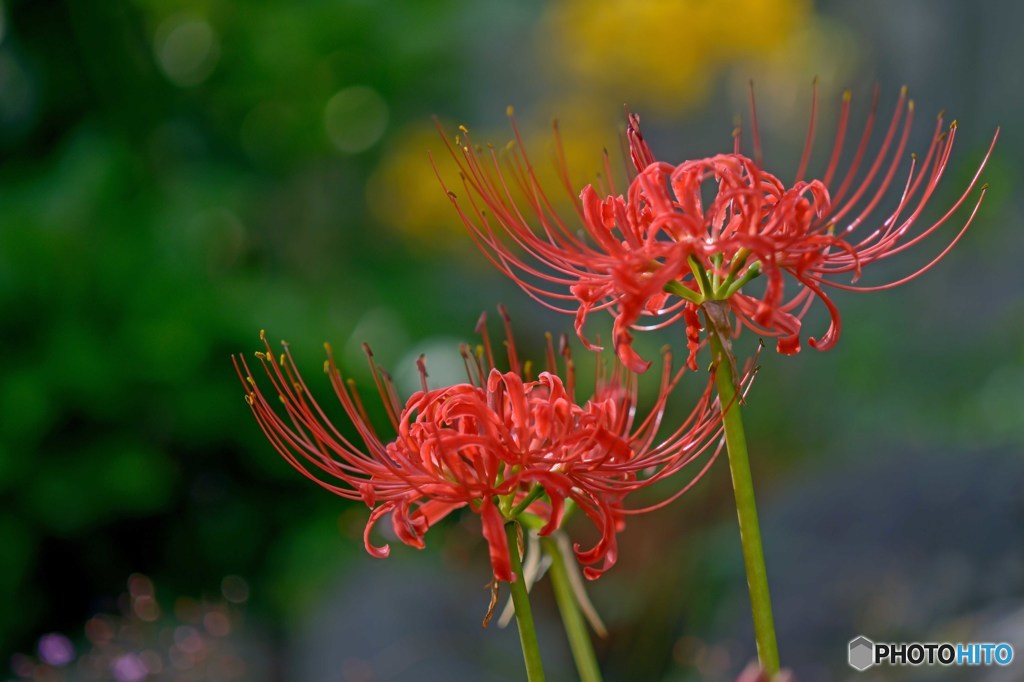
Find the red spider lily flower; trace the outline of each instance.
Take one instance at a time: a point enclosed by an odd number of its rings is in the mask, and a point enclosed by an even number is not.
[[[721,418],[708,386],[686,421],[668,435],[658,438],[667,398],[686,369],[673,370],[667,350],[657,398],[645,418],[637,417],[637,378],[618,364],[609,372],[599,369],[592,397],[582,404],[575,400],[575,369],[566,343],[562,343],[563,368],[559,373],[550,335],[545,370],[533,378],[529,363],[520,363],[505,310],[509,372],[497,370],[484,320],[477,326],[484,340],[476,352],[463,345],[468,382],[437,389],[428,388],[425,362],[419,361],[422,388],[401,405],[389,375],[377,367],[367,348],[376,387],[395,435],[390,439],[379,437],[352,383],[343,377],[328,346],[325,369],[345,414],[358,434],[358,444],[334,426],[299,374],[286,343],[283,354],[276,358],[265,339],[266,351],[256,353],[283,407],[274,409],[241,357],[234,362],[246,391],[246,399],[262,429],[279,453],[304,475],[340,497],[362,501],[372,509],[364,534],[365,549],[375,557],[387,557],[390,547],[371,544],[371,529],[380,518],[390,513],[395,535],[408,546],[422,548],[427,530],[455,509],[467,508],[480,516],[495,580],[514,581],[504,526],[525,511],[545,522],[540,534],[550,534],[560,526],[568,503],[579,507],[601,533],[593,548],[574,547],[588,577],[595,578],[616,561],[616,535],[624,526],[624,515],[641,511],[624,508],[625,496],[683,470],[720,439]],[[691,482],[656,507],[678,497],[705,472],[720,451],[720,443]]]
[[[809,130],[795,181],[789,186],[764,168],[752,92],[754,159],[741,154],[738,129],[732,152],[675,165],[657,161],[640,133],[638,116],[629,114],[627,130],[630,155],[635,173],[624,195],[616,192],[605,155],[607,187],[587,185],[577,195],[569,180],[556,124],[557,167],[582,229],[563,220],[536,179],[513,116],[512,125],[516,141],[504,172],[497,154],[457,141],[448,148],[460,168],[469,199],[464,205],[453,191],[447,193],[475,242],[495,265],[535,299],[554,310],[575,314],[580,339],[588,314],[605,308],[615,316],[613,340],[619,358],[632,371],[644,371],[648,365],[631,347],[631,330],[660,328],[684,320],[693,367],[702,329],[697,310],[703,307],[715,327],[732,325],[712,301],[724,302],[736,318],[734,334],[745,325],[761,335],[777,337],[777,350],[788,355],[800,350],[801,320],[816,299],[830,311],[831,323],[826,333],[809,344],[822,351],[832,347],[841,335],[840,315],[823,287],[867,291],[896,287],[928,271],[957,243],[971,223],[986,192],[984,186],[967,219],[938,255],[909,275],[879,286],[855,286],[863,267],[913,247],[942,227],[969,198],[996,142],[998,131],[971,182],[939,219],[921,227],[919,220],[948,166],[957,128],[955,120],[946,131],[941,114],[923,160],[913,154],[897,205],[879,216],[876,211],[893,184],[905,152],[915,107],[903,88],[877,153],[871,161],[866,153],[876,122],[878,90],[848,168],[838,173],[848,127],[850,95],[845,92],[829,163],[821,179],[804,180],[816,135],[817,97],[815,88]],[[763,275],[762,294],[752,296],[746,286]],[[831,280],[836,274],[853,276],[850,284]],[[641,327],[641,317],[654,319]],[[786,279],[796,280],[788,291]]]

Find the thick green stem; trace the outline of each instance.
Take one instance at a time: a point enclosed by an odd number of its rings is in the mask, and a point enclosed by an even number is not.
[[[716,382],[723,413],[723,422],[739,523],[741,541],[752,609],[755,637],[760,665],[771,676],[777,674],[780,668],[768,583],[747,448],[732,363],[727,356],[714,324],[708,320],[708,337],[716,368]]]
[[[542,537],[541,541],[545,551],[551,559],[550,575],[556,599],[581,682],[601,682],[602,678],[593,647],[591,637],[570,579],[564,557],[555,540],[549,537]]]
[[[510,522],[505,525],[510,555],[511,567],[517,579],[510,583],[511,592],[527,674],[528,682],[544,682],[545,677],[540,656],[537,638],[519,550],[519,526],[517,522]]]

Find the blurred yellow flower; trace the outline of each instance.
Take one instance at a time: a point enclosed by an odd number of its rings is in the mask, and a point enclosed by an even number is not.
[[[381,223],[418,242],[421,247],[463,250],[475,259],[476,254],[461,222],[451,209],[451,205],[431,167],[429,153],[446,186],[457,194],[464,192],[457,168],[444,144],[443,138],[434,126],[425,124],[404,131],[393,138],[367,184],[367,203],[374,217]],[[623,159],[616,136],[615,111],[608,111],[606,120],[595,118],[589,109],[568,106],[566,120],[570,123],[571,135],[562,137],[564,151],[570,169],[572,186],[578,188],[604,175],[603,159],[593,151],[608,148],[613,172],[623,175]],[[519,120],[524,139],[531,141],[527,152],[535,165],[534,170],[541,186],[560,187],[562,183],[556,173],[555,138],[550,122],[534,121],[529,117]],[[474,145],[492,145],[501,164],[507,163],[507,146],[514,143],[511,127],[506,127],[496,132],[469,130],[469,138]],[[457,135],[462,144],[467,138],[455,125],[445,125],[445,131],[453,141]],[[566,192],[552,192],[551,199],[565,208],[569,198]],[[517,188],[509,187],[515,197]]]
[[[421,125],[407,129],[391,137],[380,162],[368,180],[366,190],[367,204],[372,214],[381,224],[402,232],[405,236],[443,248],[455,242],[456,247],[464,246],[464,229],[458,221],[452,219],[450,204],[431,168],[430,155],[439,163],[435,164],[445,183],[451,186],[458,186],[459,180],[453,165],[445,162],[448,156],[442,139],[435,127],[428,121]]]
[[[581,187],[606,174],[603,161],[593,150],[607,148],[613,173],[621,176],[624,159],[616,136],[623,124],[622,110],[609,102],[627,103],[642,115],[670,115],[699,102],[720,72],[736,67],[752,76],[759,66],[789,62],[797,45],[807,45],[816,32],[811,0],[732,0],[727,9],[712,0],[560,0],[551,4],[536,28],[538,43],[544,46],[543,61],[548,81],[531,110],[559,116],[571,133],[562,140],[573,187]],[[465,249],[470,245],[458,220],[453,220],[449,204],[428,162],[429,150],[446,185],[458,194],[462,186],[440,136],[427,121],[390,138],[382,159],[367,185],[367,201],[376,219],[425,247]],[[528,150],[542,186],[561,186],[555,173],[553,136],[546,121],[534,121],[529,115],[519,119],[524,138],[548,146]],[[493,144],[500,158],[512,134],[509,128],[469,132],[474,144]],[[452,137],[459,131],[454,125],[445,128]],[[561,192],[555,200],[569,200]]]
[[[764,57],[783,47],[812,18],[811,0],[733,0],[727,4],[707,0],[561,0],[551,5],[544,22],[549,38],[542,41],[550,51],[549,62],[566,71],[575,88],[590,89],[611,94],[642,112],[670,113],[700,101],[720,70],[740,61]]]
[[[734,66],[730,85],[727,89],[734,101],[737,111],[743,111],[747,104],[747,84],[752,78],[756,85],[758,112],[761,126],[789,139],[790,145],[801,140],[805,133],[799,126],[787,125],[794,120],[806,120],[811,94],[811,82],[817,78],[821,120],[835,120],[842,90],[855,80],[862,57],[857,40],[847,27],[822,17],[813,17],[790,35],[786,43],[768,55],[749,59]]]

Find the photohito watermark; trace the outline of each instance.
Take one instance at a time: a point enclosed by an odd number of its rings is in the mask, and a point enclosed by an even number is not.
[[[917,642],[877,643],[863,636],[858,636],[849,642],[848,659],[849,665],[859,671],[863,671],[875,665],[929,665],[958,666],[1007,666],[1014,660],[1014,650],[1011,644],[1005,643],[977,642],[965,643],[961,642],[923,643]]]

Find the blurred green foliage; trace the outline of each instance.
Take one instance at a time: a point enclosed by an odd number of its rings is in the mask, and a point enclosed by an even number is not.
[[[405,299],[408,291],[394,273],[409,266],[401,252],[387,267],[376,269],[396,241],[371,229],[360,190],[374,157],[340,155],[324,131],[324,103],[349,84],[370,83],[389,102],[391,121],[426,118],[438,100],[455,98],[457,54],[442,33],[409,29],[458,20],[453,4],[391,3],[388,22],[377,21],[380,9],[365,3],[258,3],[242,8],[230,3],[12,2],[5,7],[0,55],[0,141],[6,158],[0,169],[0,314],[8,363],[0,387],[0,542],[3,558],[0,574],[0,654],[31,647],[31,637],[44,629],[80,627],[98,595],[116,594],[128,573],[145,569],[176,591],[206,590],[228,572],[253,576],[260,587],[280,580],[280,605],[291,601],[309,555],[311,527],[320,530],[321,555],[358,551],[357,545],[331,541],[338,501],[313,495],[269,449],[246,411],[228,356],[251,347],[261,325],[313,341],[350,331],[376,299]]]

